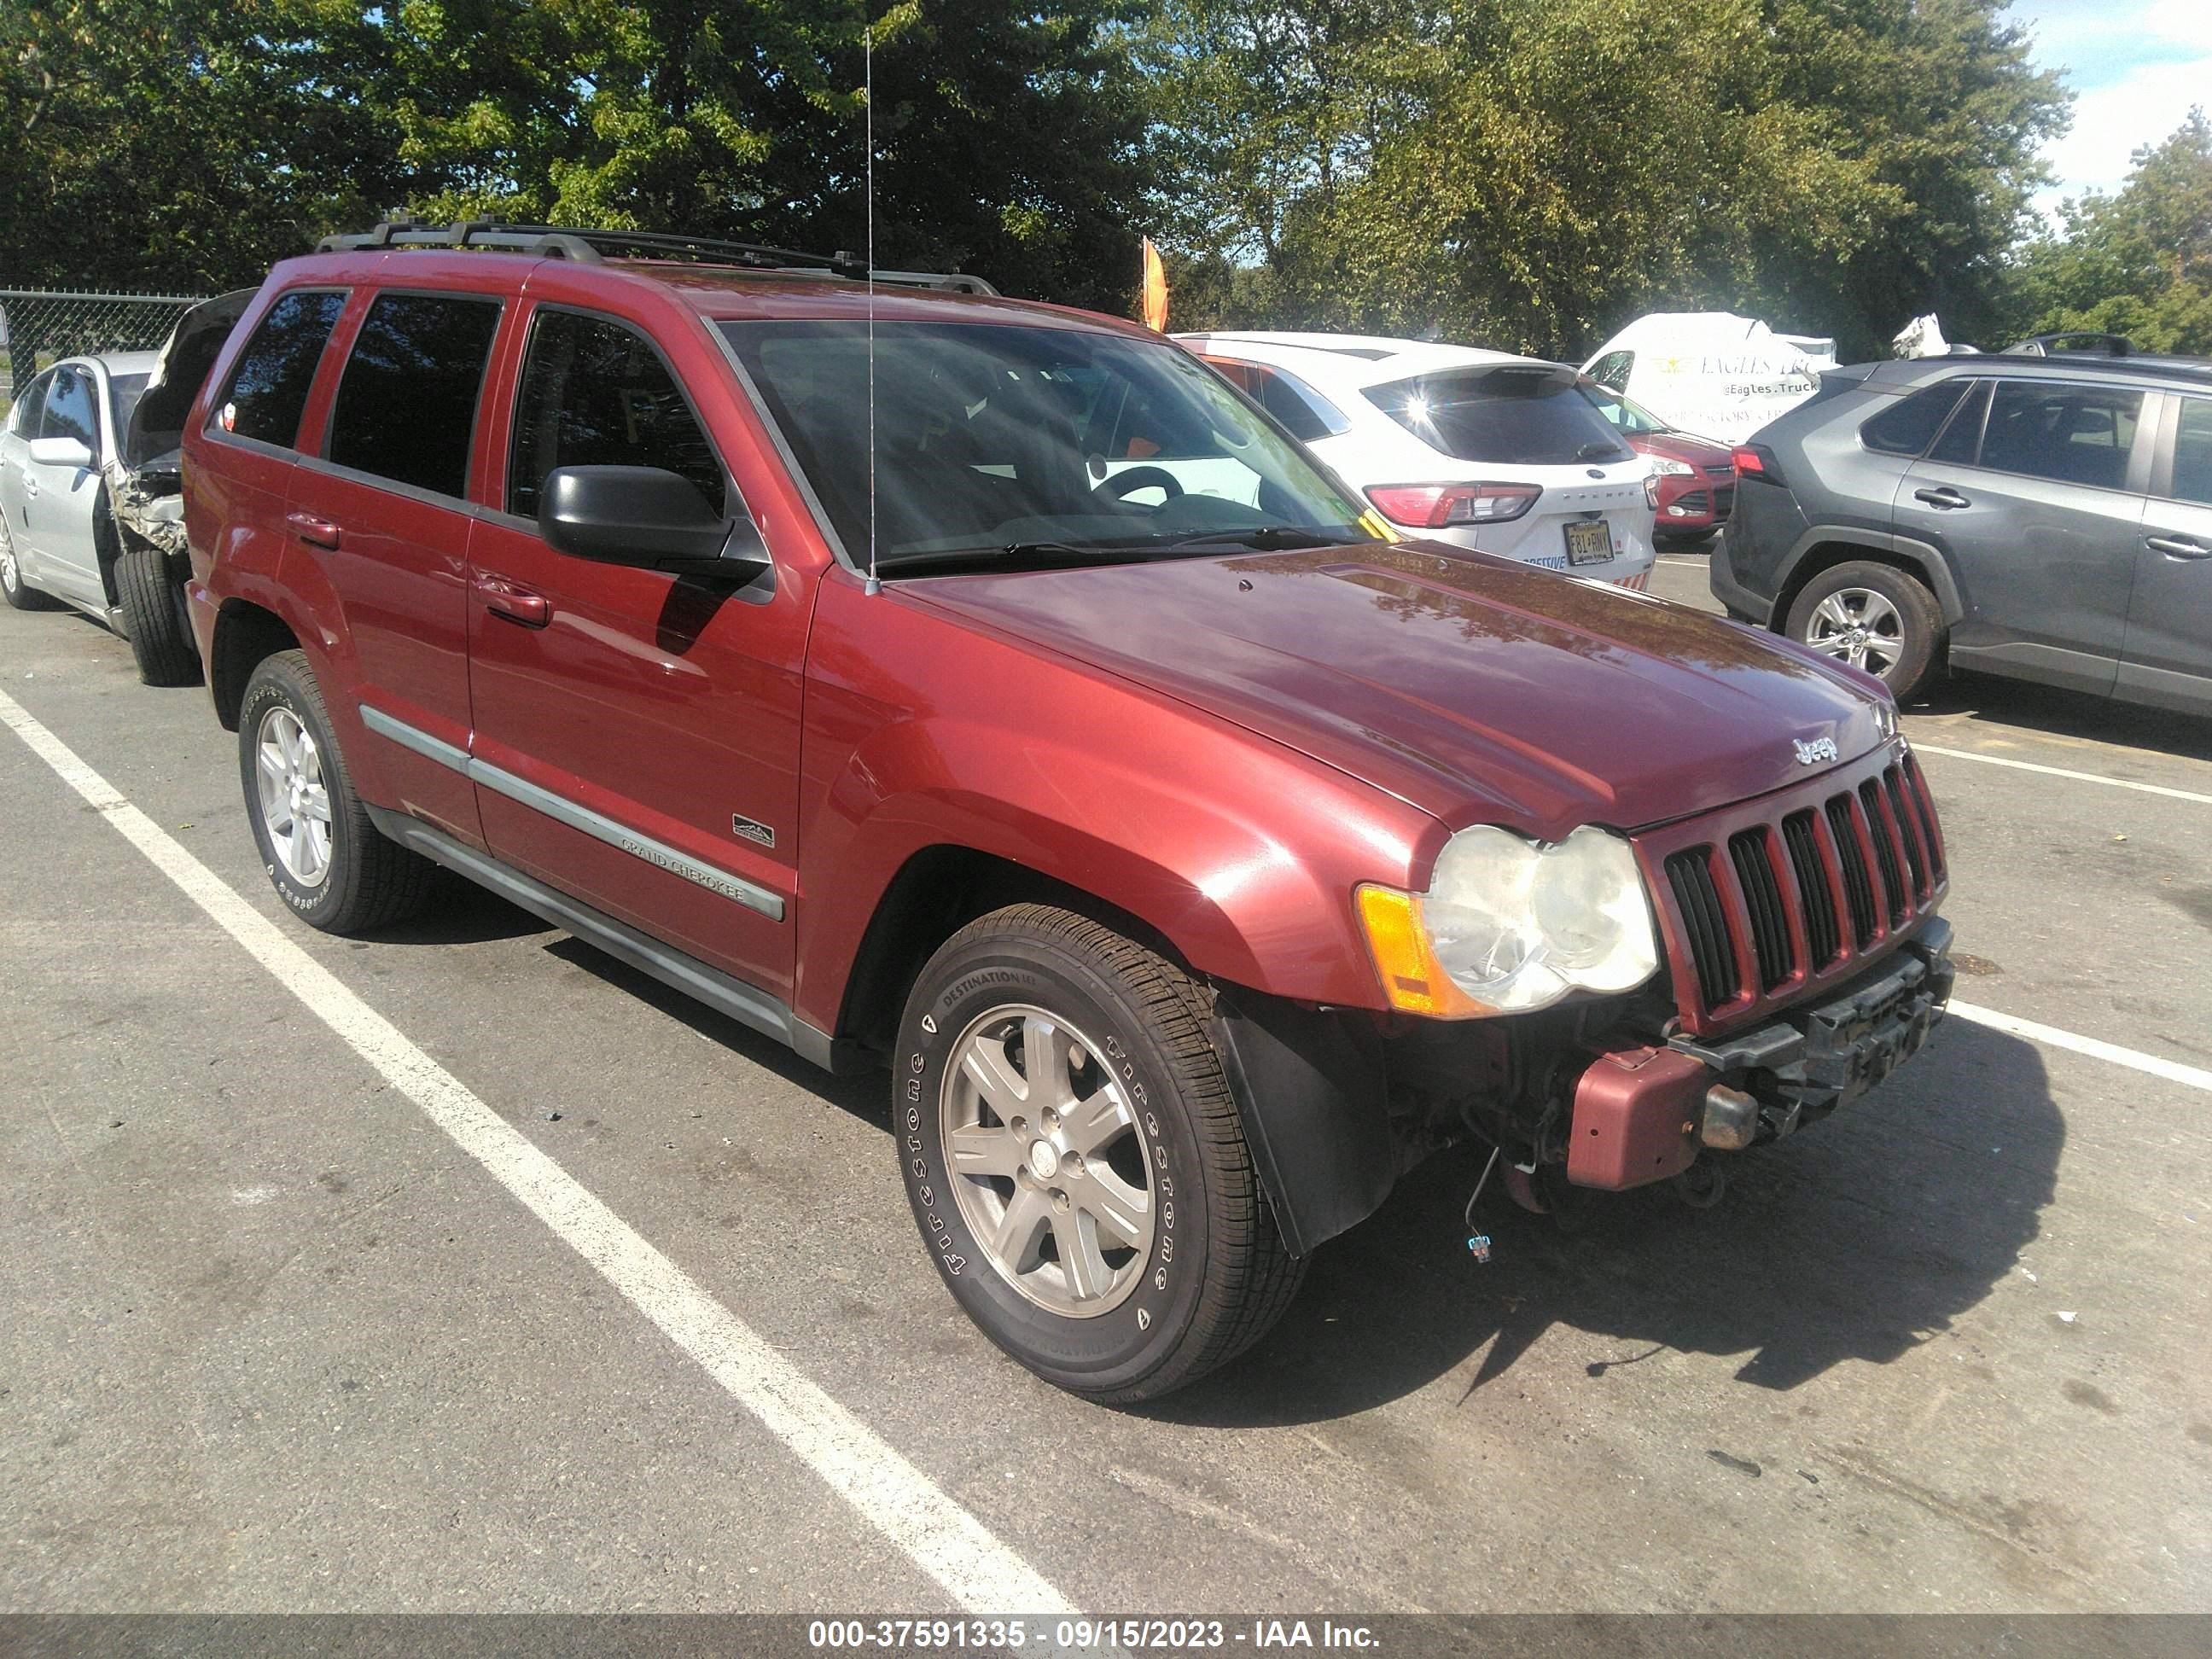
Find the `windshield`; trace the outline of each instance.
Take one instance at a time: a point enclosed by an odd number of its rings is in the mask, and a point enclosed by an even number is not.
[[[125,374],[111,374],[109,378],[111,407],[113,427],[119,437],[128,432],[131,418],[147,386],[149,377],[147,373]]]
[[[1371,387],[1364,395],[1394,421],[1431,447],[1456,459],[1497,464],[1547,465],[1626,460],[1632,455],[1589,394],[1554,367],[1534,366],[1447,371]]]
[[[1105,562],[1235,544],[1324,544],[1369,539],[1358,506],[1218,377],[1180,347],[1085,331],[992,323],[877,323],[874,354],[875,447],[872,488],[878,565],[885,576],[1010,559]],[[854,564],[866,568],[870,550],[869,362],[865,320],[737,320],[720,324]]]
[[[1657,435],[1673,429],[1646,409],[1609,387],[1601,385],[1587,389],[1601,414],[1620,431],[1631,435]]]

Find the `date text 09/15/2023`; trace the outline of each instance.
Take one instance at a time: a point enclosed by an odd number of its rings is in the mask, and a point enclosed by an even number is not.
[[[836,1619],[810,1621],[808,1644],[816,1650],[1018,1650],[1031,1645],[1062,1650],[1224,1649],[1238,1646],[1257,1650],[1322,1649],[1371,1650],[1380,1645],[1370,1627],[1325,1620],[1261,1619],[1234,1624],[1224,1620],[1125,1617],[1043,1620],[972,1618]]]

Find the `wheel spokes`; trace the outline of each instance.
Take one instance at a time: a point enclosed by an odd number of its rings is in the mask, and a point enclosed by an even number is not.
[[[1114,1287],[1115,1272],[1105,1261],[1097,1239],[1095,1223],[1079,1209],[1054,1213],[1052,1219],[1053,1236],[1069,1294],[1078,1301],[1096,1300]]]
[[[969,1042],[961,1057],[961,1069],[979,1091],[987,1105],[1005,1122],[1011,1122],[1028,1101],[1028,1085],[1007,1057],[1001,1044],[994,1041]]]
[[[954,1130],[946,1141],[951,1167],[955,1174],[979,1177],[988,1176],[1012,1177],[1024,1164],[1025,1147],[1008,1128],[978,1124]]]
[[[1027,1097],[1038,1105],[1064,1106],[1074,1098],[1070,1070],[1070,1043],[1065,1030],[1052,1019],[1031,1015],[1023,1022],[1024,1068],[1028,1083]]]
[[[1084,1196],[1083,1204],[1094,1214],[1101,1229],[1113,1236],[1113,1241],[1143,1254],[1149,1247],[1152,1232],[1151,1194],[1129,1185],[1103,1164],[1086,1164],[1085,1179],[1090,1189]]]
[[[1018,1186],[1007,1203],[990,1242],[990,1248],[1000,1262],[1012,1273],[1019,1274],[1033,1272],[1042,1262],[1042,1241],[1053,1216],[1049,1201],[1034,1189]]]

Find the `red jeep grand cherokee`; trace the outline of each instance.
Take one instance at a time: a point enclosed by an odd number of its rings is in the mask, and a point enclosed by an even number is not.
[[[1187,1383],[1257,1340],[1287,1303],[1315,1247],[1369,1215],[1425,1150],[1470,1136],[1502,1150],[1513,1194],[1534,1207],[1672,1176],[1710,1192],[1708,1152],[1786,1134],[1863,1091],[1922,1045],[1950,992],[1944,851],[1930,799],[1876,683],[1783,641],[1638,595],[1456,550],[1388,540],[1260,408],[1179,347],[1115,320],[998,298],[975,279],[897,276],[732,246],[508,227],[384,228],[276,266],[210,375],[186,430],[191,610],[220,718],[238,733],[247,815],[275,887],[308,924],[341,933],[392,923],[442,863],[832,1069],[889,1066],[895,1143],[921,1235],[953,1295],[994,1341],[1044,1377],[1091,1398],[1133,1402]]]

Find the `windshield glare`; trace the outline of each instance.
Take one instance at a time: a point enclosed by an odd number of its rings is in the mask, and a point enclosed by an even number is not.
[[[1051,544],[1061,549],[1142,556],[1194,537],[1213,537],[1212,552],[1237,533],[1286,527],[1341,542],[1368,539],[1357,508],[1296,447],[1216,374],[1177,346],[1071,330],[999,324],[878,322],[874,346],[876,557],[888,577],[902,560],[971,550],[984,553]],[[733,320],[721,325],[854,563],[865,568],[869,556],[868,335],[865,320]]]
[[[1598,386],[1589,389],[1589,394],[1606,419],[1625,434],[1634,435],[1656,435],[1672,430],[1667,424],[1641,405],[1607,387]]]

